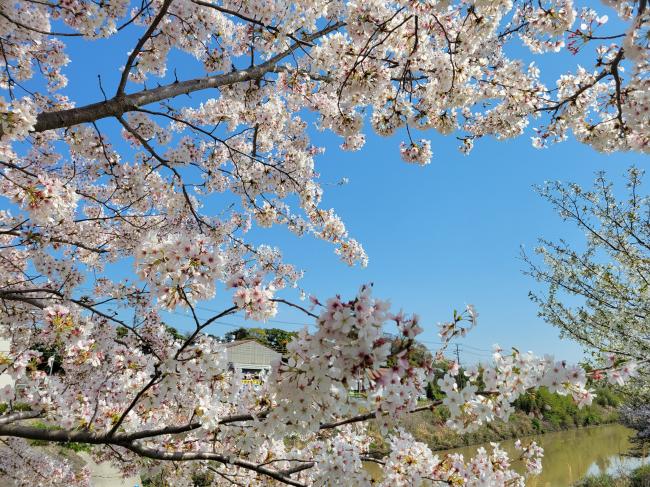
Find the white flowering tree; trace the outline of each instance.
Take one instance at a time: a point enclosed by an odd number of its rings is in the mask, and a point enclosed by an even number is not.
[[[635,167],[628,171],[625,198],[618,197],[614,186],[603,173],[599,173],[592,189],[586,189],[575,183],[551,182],[540,188],[540,194],[551,203],[561,217],[584,232],[586,242],[583,249],[579,249],[565,241],[553,242],[542,238],[536,251],[540,259],[525,255],[531,276],[542,283],[545,289],[544,293],[531,293],[532,299],[539,304],[541,317],[561,329],[562,334],[576,340],[587,349],[596,353],[596,358],[605,358],[611,363],[621,360],[631,359],[644,367],[639,379],[643,379],[642,387],[649,387],[647,364],[650,355],[650,201],[641,183],[642,173]]]
[[[592,189],[586,189],[577,184],[549,183],[540,188],[541,195],[550,202],[564,220],[573,224],[585,233],[586,244],[582,250],[564,241],[554,242],[542,239],[536,251],[539,260],[524,254],[530,275],[543,284],[544,291],[530,294],[539,307],[541,317],[561,330],[562,335],[574,339],[594,355],[596,367],[632,361],[638,368],[631,384],[629,403],[620,410],[623,423],[636,430],[637,453],[641,453],[650,439],[650,314],[650,199],[642,183],[643,172],[633,167],[628,171],[624,198],[619,196],[613,183],[609,181],[604,173],[599,173]],[[609,378],[612,383],[623,385],[630,370],[625,371],[620,377],[616,371],[610,373]]]
[[[0,470],[24,485],[86,485],[89,475],[30,446],[30,440],[92,444],[94,458],[115,463],[125,474],[155,468],[172,485],[190,485],[193,473],[207,474],[216,485],[368,485],[371,481],[361,462],[375,460],[383,471],[381,485],[417,485],[423,478],[455,485],[524,485],[503,450],[479,450],[475,458],[439,457],[393,425],[399,416],[441,404],[417,402],[436,370],[427,362],[415,368],[408,360],[421,327],[417,317],[392,312],[363,285],[357,296],[296,304],[281,289],[296,285],[301,274],[272,246],[251,244],[250,228],[282,225],[298,235],[308,234],[332,243],[344,263],[366,265],[366,254],[333,210],[320,207],[322,192],[315,165],[323,150],[310,142],[307,119],[342,137],[342,150],[358,150],[364,145],[364,120],[380,135],[404,132],[401,154],[406,163],[427,164],[432,156],[429,141],[411,138],[417,129],[457,135],[464,153],[481,137],[510,138],[524,133],[531,119],[537,119],[533,143],[539,147],[571,136],[602,151],[648,151],[648,2],[607,1],[621,31],[607,30],[607,15],[565,0],[343,1],[225,0],[105,0],[0,0],[0,185],[4,208],[0,213],[0,333],[11,349],[0,357],[1,370],[21,386],[1,390]],[[452,424],[462,430],[511,414],[511,403],[524,391],[543,385],[589,404],[584,370],[545,357],[496,351],[492,367],[470,372],[467,384],[459,391],[452,370],[440,381]],[[242,384],[237,371],[229,370],[222,346],[204,333],[216,320],[241,310],[254,321],[272,317],[280,306],[296,307],[313,320],[316,332],[302,331],[288,346],[286,361],[276,363],[260,389]],[[133,39],[116,86],[105,86],[98,102],[79,106],[66,95],[67,38],[89,42],[96,38]],[[518,43],[534,53],[566,50],[595,52],[592,66],[570,68],[549,88],[535,65],[506,55]],[[375,418],[390,438],[391,453],[383,459],[369,458],[365,421]],[[151,85],[151,80],[176,70],[169,53],[203,69],[202,76]],[[181,307],[194,316],[194,327],[186,338],[169,333],[163,316]],[[440,328],[444,346],[476,324],[471,308]],[[196,314],[196,305],[218,294],[232,295],[232,305],[204,321]],[[534,444],[519,446],[529,472],[539,471],[542,451]],[[369,378],[367,396],[349,398],[348,387],[359,375]],[[400,332],[398,342],[384,338],[383,327],[392,322]],[[133,269],[127,277],[116,278],[107,268]]]

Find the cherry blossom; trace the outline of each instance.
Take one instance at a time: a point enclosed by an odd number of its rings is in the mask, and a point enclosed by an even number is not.
[[[0,336],[11,345],[0,357],[0,370],[21,386],[1,388],[0,436],[5,437],[1,469],[23,484],[88,485],[88,475],[29,445],[29,440],[91,444],[93,459],[112,463],[126,475],[153,468],[174,485],[189,485],[193,474],[205,474],[217,485],[329,485],[333,478],[345,485],[371,485],[362,462],[374,460],[383,472],[382,484],[411,485],[426,478],[464,485],[524,485],[525,476],[539,471],[542,453],[537,445],[520,446],[527,473],[513,471],[511,460],[497,444],[471,458],[436,455],[396,426],[403,415],[447,405],[451,426],[463,432],[511,413],[513,401],[527,391],[544,385],[585,405],[594,399],[583,370],[554,358],[497,349],[491,363],[468,373],[467,385],[457,387],[457,366],[440,372],[431,360],[417,367],[410,365],[418,336],[427,325],[417,316],[394,311],[365,284],[356,295],[294,304],[286,288],[300,288],[303,271],[285,260],[281,249],[261,240],[259,228],[277,227],[325,241],[345,264],[367,266],[370,257],[336,210],[324,206],[324,184],[319,173],[326,149],[315,144],[314,129],[333,133],[343,150],[362,150],[369,129],[382,136],[397,134],[404,143],[394,148],[405,162],[422,166],[436,161],[426,131],[455,136],[466,154],[486,136],[502,140],[530,133],[537,148],[573,137],[597,150],[649,152],[647,2],[608,2],[602,11],[567,0],[413,2],[399,1],[271,1],[153,0],[149,2],[68,0],[0,0],[0,190]],[[254,387],[228,365],[225,346],[211,336],[213,323],[238,312],[252,320],[270,320],[284,305],[303,312],[312,324],[287,345],[287,355]],[[76,59],[70,57],[69,41],[89,47],[100,40],[115,47],[129,44],[116,86],[100,86],[98,99],[87,104],[65,88]],[[550,82],[537,64],[508,55],[519,45],[532,52],[595,52],[595,59],[577,62]],[[436,357],[477,326],[477,311],[470,306],[439,326],[441,345]],[[392,447],[386,458],[370,458],[367,420],[375,419]],[[633,376],[635,364],[620,359],[590,375],[619,383]],[[442,401],[421,403],[426,385],[441,375]],[[182,309],[192,322],[185,335],[169,332]],[[204,319],[198,309],[216,299],[229,304]],[[347,393],[356,380],[367,385],[359,398]],[[384,335],[387,329],[398,331],[393,342]],[[36,418],[50,428],[35,427]]]

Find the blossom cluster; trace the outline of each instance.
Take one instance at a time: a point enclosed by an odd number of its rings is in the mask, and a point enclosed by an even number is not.
[[[178,234],[170,234],[163,237],[156,234],[151,234],[141,243],[136,257],[139,276],[145,280],[159,293],[159,297],[164,306],[173,309],[179,304],[189,301],[194,302],[208,299],[214,296],[216,281],[222,277],[224,260],[218,248],[211,245],[208,240],[202,238],[194,239]]]
[[[390,313],[388,302],[373,298],[368,285],[349,301],[337,296],[311,310],[291,304],[315,319],[315,331],[303,330],[259,387],[252,387],[227,363],[225,346],[204,332],[220,318],[240,311],[250,320],[270,320],[285,299],[275,295],[286,286],[296,287],[303,272],[284,260],[281,250],[260,241],[256,228],[283,227],[299,237],[309,235],[331,244],[343,263],[366,266],[369,256],[334,209],[323,209],[324,187],[317,165],[325,150],[315,145],[311,126],[342,138],[341,150],[360,150],[366,142],[366,126],[381,136],[408,135],[398,152],[407,163],[426,166],[432,159],[431,141],[411,135],[428,129],[460,138],[465,154],[484,136],[501,140],[522,135],[535,119],[533,144],[540,147],[572,137],[600,151],[649,151],[647,70],[649,13],[631,2],[608,2],[628,29],[619,36],[596,10],[580,10],[571,0],[444,2],[298,0],[239,1],[153,0],[149,2],[69,0],[19,2],[0,0],[0,193],[6,206],[0,212],[0,336],[11,344],[0,358],[1,370],[22,386],[0,391],[8,410],[0,416],[0,436],[19,423],[24,437],[36,436],[21,413],[45,421],[54,428],[37,434],[91,443],[95,460],[109,461],[131,473],[150,461],[175,485],[187,485],[196,472],[253,486],[286,481],[322,485],[335,478],[366,486],[370,480],[360,467],[370,441],[360,418],[375,418],[386,433],[400,416],[418,409],[417,400],[437,372],[430,361],[414,366],[414,343],[423,326],[418,317]],[[587,405],[593,396],[580,369],[546,357],[497,351],[493,364],[471,372],[468,384],[459,389],[453,366],[441,380],[453,426],[462,430],[510,414],[512,401],[531,388],[546,386]],[[473,459],[436,457],[401,431],[395,433],[384,467],[385,483],[411,486],[415,478],[494,485],[522,483],[501,449],[483,450]],[[69,36],[82,43],[134,41],[113,92],[99,82],[106,99],[85,106],[66,92]],[[536,53],[563,50],[579,17],[581,42],[594,46],[595,60],[567,70],[548,85],[540,67],[511,58],[512,46],[522,43]],[[451,342],[476,326],[476,311],[471,307],[440,327],[440,357]],[[57,483],[84,484],[85,479],[44,455],[38,469]],[[1,470],[28,471],[24,442],[12,440]],[[216,297],[221,284],[233,305],[203,321],[197,306]],[[615,384],[634,375],[633,365],[617,361],[602,373]],[[176,309],[186,308],[194,323],[186,335],[170,331]],[[540,449],[532,445],[521,450],[531,473],[539,470]],[[175,63],[190,58],[197,78],[179,80],[189,72]],[[363,397],[349,397],[352,383],[363,383]],[[384,335],[387,324],[397,329],[397,338]],[[478,391],[479,377],[488,389]]]
[[[23,140],[34,127],[36,120],[36,108],[32,100],[25,98],[7,103],[5,99],[0,96],[0,128],[1,136],[0,141]]]
[[[32,185],[23,187],[13,186],[13,199],[28,211],[30,218],[34,224],[42,226],[49,226],[72,220],[76,210],[79,196],[72,187],[57,177],[43,175]],[[6,194],[12,194],[8,190]]]
[[[75,469],[67,460],[44,455],[29,445],[26,440],[15,438],[8,438],[0,441],[3,448],[3,454],[0,459],[0,467],[6,479],[10,479],[15,485],[23,486],[32,485],[36,482],[42,487],[57,487],[63,485],[90,487],[90,473],[87,468]]]
[[[261,275],[256,275],[250,278],[241,273],[231,277],[227,282],[227,286],[235,289],[233,296],[234,303],[239,309],[243,310],[248,318],[260,321],[265,321],[276,315],[277,311],[277,305],[273,298],[273,293],[275,289],[273,285],[264,285]]]
[[[314,297],[313,304],[322,308],[313,333],[305,329],[287,345],[287,360],[278,360],[258,388],[245,383],[240,372],[229,368],[224,345],[210,336],[180,337],[170,333],[155,312],[147,314],[135,328],[111,326],[106,316],[85,317],[81,305],[65,306],[56,303],[29,317],[40,325],[17,326],[15,320],[0,327],[3,336],[11,339],[11,350],[0,358],[0,367],[23,386],[1,390],[3,403],[19,403],[42,415],[43,419],[71,431],[92,431],[92,435],[118,434],[122,446],[131,433],[146,442],[132,447],[157,448],[162,439],[166,451],[182,451],[184,455],[206,455],[215,449],[236,456],[241,451],[261,465],[276,457],[280,472],[308,462],[312,467],[299,471],[297,479],[310,485],[327,485],[333,476],[360,485],[372,485],[370,477],[362,465],[370,444],[363,418],[374,417],[388,436],[392,450],[382,462],[383,485],[409,485],[424,479],[461,482],[468,486],[489,478],[490,485],[522,485],[525,477],[513,470],[506,454],[495,445],[491,454],[482,449],[468,461],[457,455],[439,456],[401,430],[390,432],[397,418],[416,410],[427,383],[438,372],[430,359],[415,365],[410,360],[415,338],[422,332],[419,317],[391,313],[387,302],[373,298],[370,286],[363,286],[352,300],[333,297],[324,304]],[[525,354],[495,352],[493,364],[480,371],[468,371],[470,384],[459,391],[453,378],[459,368],[451,367],[440,383],[445,395],[443,402],[452,413],[451,425],[461,430],[496,417],[506,418],[513,402],[523,390],[544,386],[575,395],[585,390],[585,377],[579,368]],[[143,463],[134,453],[99,448],[92,453],[98,461],[110,461],[130,475]],[[542,451],[535,443],[519,447],[527,469],[532,475],[540,470]],[[221,473],[249,479],[252,485],[264,485],[264,477],[258,477],[253,469],[223,465]],[[168,471],[180,484],[205,466],[199,461],[196,466]],[[230,281],[237,290],[247,285],[259,286],[261,281],[239,276]],[[353,383],[364,383],[365,394],[352,398],[347,391]],[[102,290],[116,296],[135,292],[134,288],[115,289],[105,284]],[[385,333],[387,323],[394,323],[400,335],[390,339]],[[295,448],[285,443],[288,435],[307,447]],[[474,383],[480,374],[487,390],[478,392]],[[164,435],[167,429],[180,428],[184,436]],[[83,474],[69,485],[85,485]],[[164,460],[159,467],[168,472]]]
[[[431,162],[432,152],[430,146],[430,141],[424,139],[417,142],[411,142],[408,146],[403,142],[400,149],[401,157],[405,162],[423,165],[429,164]]]
[[[458,374],[458,369],[453,369],[445,374],[437,383],[445,395],[443,402],[448,408],[451,416],[448,425],[463,431],[472,431],[484,423],[499,418],[507,421],[513,410],[512,403],[528,390],[543,386],[551,392],[563,395],[571,395],[579,407],[590,405],[594,397],[593,391],[587,388],[587,375],[582,367],[570,365],[563,361],[555,361],[552,356],[537,357],[531,353],[522,353],[514,349],[507,355],[497,347],[494,357],[494,365],[484,366],[481,371],[474,367],[465,372],[468,378],[467,383],[461,390],[454,376]],[[623,369],[632,370],[634,364],[627,364],[611,373],[620,376],[627,374]],[[484,384],[484,390],[478,391],[478,383]]]

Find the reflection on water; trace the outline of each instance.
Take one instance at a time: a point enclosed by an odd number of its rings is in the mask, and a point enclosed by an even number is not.
[[[544,448],[543,471],[541,475],[529,478],[526,485],[530,487],[568,487],[587,475],[602,473],[614,474],[629,471],[645,463],[650,462],[650,456],[643,459],[625,457],[630,448],[629,438],[633,431],[616,424],[590,428],[577,429],[524,438],[522,442],[536,441]],[[476,445],[450,450],[436,452],[440,457],[446,453],[462,453],[467,459],[474,455],[478,447],[485,446],[490,452],[490,444],[485,445]],[[513,459],[518,453],[514,447],[515,440],[508,440],[500,443],[501,448],[505,449]],[[380,474],[376,464],[367,464],[366,467],[376,479]],[[521,472],[521,466],[514,463],[515,468]]]
[[[628,471],[648,462],[650,458],[640,459],[625,457],[630,448],[629,437],[632,431],[622,426],[616,424],[597,427],[570,430],[546,434],[523,439],[524,444],[533,439],[544,448],[543,471],[541,475],[528,479],[527,486],[534,487],[568,487],[586,475],[602,473],[614,474]],[[438,453],[463,453],[466,458],[473,456],[479,444]],[[514,459],[516,452],[512,439],[499,443]]]

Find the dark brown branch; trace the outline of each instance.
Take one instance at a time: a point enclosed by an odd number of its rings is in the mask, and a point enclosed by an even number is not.
[[[5,300],[22,302],[33,306],[40,309],[44,309],[46,306],[40,301],[48,298],[32,298],[23,296],[19,294],[13,294],[9,292],[0,292],[0,301]]]
[[[38,29],[34,27],[31,27],[16,20],[10,17],[6,14],[0,10],[0,16],[4,17],[6,20],[22,29],[38,33],[44,35],[52,36],[71,37],[78,37],[83,35],[79,33],[48,32]]]
[[[164,451],[143,446],[137,440],[159,436],[185,433],[200,428],[202,423],[194,422],[179,426],[171,426],[131,433],[97,433],[86,430],[63,430],[38,428],[31,426],[7,424],[13,421],[36,417],[42,413],[28,411],[5,417],[13,419],[4,420],[0,417],[0,436],[9,436],[42,441],[63,443],[75,442],[100,445],[117,446],[128,449],[140,456],[165,461],[181,461],[210,460],[256,472],[292,486],[303,487],[302,483],[290,478],[291,475],[313,467],[314,463],[308,460],[296,466],[280,471],[266,468],[264,464],[258,464],[219,453],[205,452]],[[332,429],[345,425],[369,420],[378,417],[378,412],[372,412],[321,425],[320,430]],[[220,424],[254,420],[254,416],[249,413],[221,418]],[[443,402],[436,401],[427,405],[418,407],[408,413],[414,413],[433,409]],[[256,416],[260,418],[265,417],[268,411],[264,411]]]
[[[106,319],[123,326],[128,327],[125,322],[119,319],[105,313],[93,307],[97,304],[88,303],[78,299],[68,298],[61,292],[54,289],[44,288],[36,288],[32,289],[6,290],[0,290],[0,299],[4,299],[24,302],[42,309],[45,307],[40,301],[53,298],[40,296],[32,297],[25,297],[21,295],[25,293],[38,292],[49,293],[63,300],[66,300],[73,303]]]
[[[277,299],[271,299],[272,302],[281,303],[285,304],[289,306],[297,309],[303,312],[309,316],[314,318],[318,320],[319,316],[311,312],[305,308],[297,304],[291,302],[284,299],[280,299],[276,298]]]
[[[277,64],[301,46],[295,43],[286,50],[263,63],[255,67],[224,74],[203,77],[164,85],[154,89],[145,90],[100,102],[76,108],[51,112],[43,112],[38,115],[34,131],[40,132],[68,127],[109,117],[116,117],[135,110],[139,107],[167,99],[211,88],[217,88],[242,82],[259,79],[276,68]],[[338,29],[345,24],[341,23],[335,23],[303,38],[302,42],[310,42]]]
[[[115,434],[132,409],[136,406],[139,400],[145,395],[148,390],[156,384],[162,375],[157,368],[150,380],[136,395],[132,401],[122,414],[108,433],[107,437],[109,438],[115,435]]]
[[[146,31],[140,39],[131,53],[123,70],[116,94],[116,98],[122,96],[128,80],[129,74],[134,64],[137,57],[140,53],[146,41],[150,39],[155,30],[166,14],[173,0],[164,0],[160,10]]]
[[[336,428],[345,425],[375,419],[383,414],[379,412],[375,411],[368,413],[359,415],[334,422],[321,424],[319,429],[323,430]],[[410,413],[415,413],[433,409],[442,404],[442,401],[436,401],[424,406],[420,406],[408,412]]]
[[[175,354],[174,358],[178,358],[183,351],[191,344],[199,333],[208,326],[215,321],[223,317],[233,313],[238,310],[237,306],[233,306],[226,309],[207,320],[201,325],[197,325],[193,333],[188,337]]]
[[[141,456],[158,460],[175,461],[211,460],[238,467],[253,471],[262,474],[291,486],[300,487],[304,487],[305,484],[294,480],[284,475],[285,473],[259,466],[255,463],[217,453],[207,452],[170,452],[147,448],[137,444],[131,443],[122,446]]]
[[[282,473],[242,459],[235,458],[222,454],[210,452],[185,452],[177,451],[173,452],[163,451],[143,446],[138,443],[118,436],[111,438],[105,434],[97,434],[82,430],[52,430],[20,425],[0,425],[0,436],[9,436],[42,441],[63,443],[76,442],[91,444],[101,444],[118,446],[129,450],[140,456],[159,460],[176,461],[211,460],[256,472],[295,487],[303,487],[303,484],[288,477]]]
[[[280,29],[274,26],[266,24],[254,18],[249,17],[231,9],[226,8],[222,6],[199,0],[192,0],[192,2],[198,5],[216,10],[225,14],[234,16],[240,19],[260,26],[268,30],[277,34],[281,33]],[[290,39],[299,44],[303,44],[306,46],[312,46],[311,43],[302,40],[289,33],[284,33]]]
[[[621,47],[612,61],[608,63],[607,67],[600,72],[592,81],[581,86],[570,96],[559,101],[558,102],[545,107],[538,108],[537,111],[548,111],[557,112],[566,104],[575,102],[581,94],[593,87],[600,81],[606,77],[613,74],[614,71],[618,69],[618,66],[624,57],[624,51]]]
[[[47,235],[47,239],[51,242],[74,246],[80,248],[82,248],[91,252],[98,253],[100,254],[109,252],[108,250],[89,246],[81,242],[76,242],[65,238],[54,236]],[[16,230],[12,230],[10,231],[0,231],[0,234],[10,235],[18,237],[27,236]],[[38,234],[33,234],[32,237],[36,237],[41,236]]]

